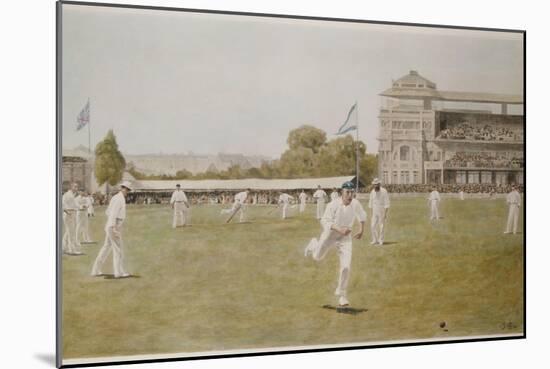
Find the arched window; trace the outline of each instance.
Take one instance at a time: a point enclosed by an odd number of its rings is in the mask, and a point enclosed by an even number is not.
[[[411,159],[411,151],[409,146],[401,146],[400,149],[400,161],[410,161]]]

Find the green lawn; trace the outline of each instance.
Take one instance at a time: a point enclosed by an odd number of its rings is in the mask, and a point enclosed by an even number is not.
[[[294,209],[291,219],[283,220],[263,206],[248,208],[249,224],[224,224],[218,206],[193,207],[192,226],[175,230],[171,228],[172,212],[167,206],[128,206],[124,234],[128,270],[137,277],[119,280],[89,276],[93,262],[103,241],[104,209],[99,207],[91,223],[91,235],[99,244],[83,247],[86,256],[63,256],[63,359],[159,353],[170,353],[379,341],[399,339],[434,338],[523,332],[523,235],[503,235],[507,212],[503,199],[463,200],[443,199],[440,213],[444,218],[432,226],[428,221],[428,208],[424,198],[395,198],[392,203],[386,234],[386,245],[379,247],[371,246],[369,226],[362,241],[354,241],[353,262],[348,296],[354,309],[367,309],[356,314],[346,314],[322,307],[336,302],[333,292],[337,282],[338,260],[334,252],[319,264],[303,256],[303,249],[311,237],[318,237],[321,229],[314,217],[314,207],[310,205],[302,216]],[[112,262],[110,258],[103,271],[110,274]],[[448,332],[439,327],[440,321],[447,321]]]

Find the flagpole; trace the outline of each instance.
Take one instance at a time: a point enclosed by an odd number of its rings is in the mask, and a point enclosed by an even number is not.
[[[356,194],[358,193],[359,187],[359,128],[358,119],[359,113],[358,104],[356,100],[356,111],[357,109],[356,116],[356,166]]]

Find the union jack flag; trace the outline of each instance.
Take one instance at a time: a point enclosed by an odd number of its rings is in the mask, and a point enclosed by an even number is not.
[[[90,118],[90,104],[89,99],[87,103],[78,115],[77,118],[77,125],[76,129],[77,131],[89,124]]]

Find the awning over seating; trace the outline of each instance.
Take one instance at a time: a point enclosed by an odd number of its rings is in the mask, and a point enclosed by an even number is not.
[[[342,176],[338,177],[311,178],[291,179],[243,179],[221,180],[133,180],[134,191],[139,192],[155,192],[170,191],[175,189],[178,183],[183,191],[230,191],[243,190],[249,188],[253,190],[293,190],[304,189],[308,190],[315,189],[320,185],[323,189],[332,188],[340,188],[343,183],[347,181],[351,181],[355,183],[355,176]]]

